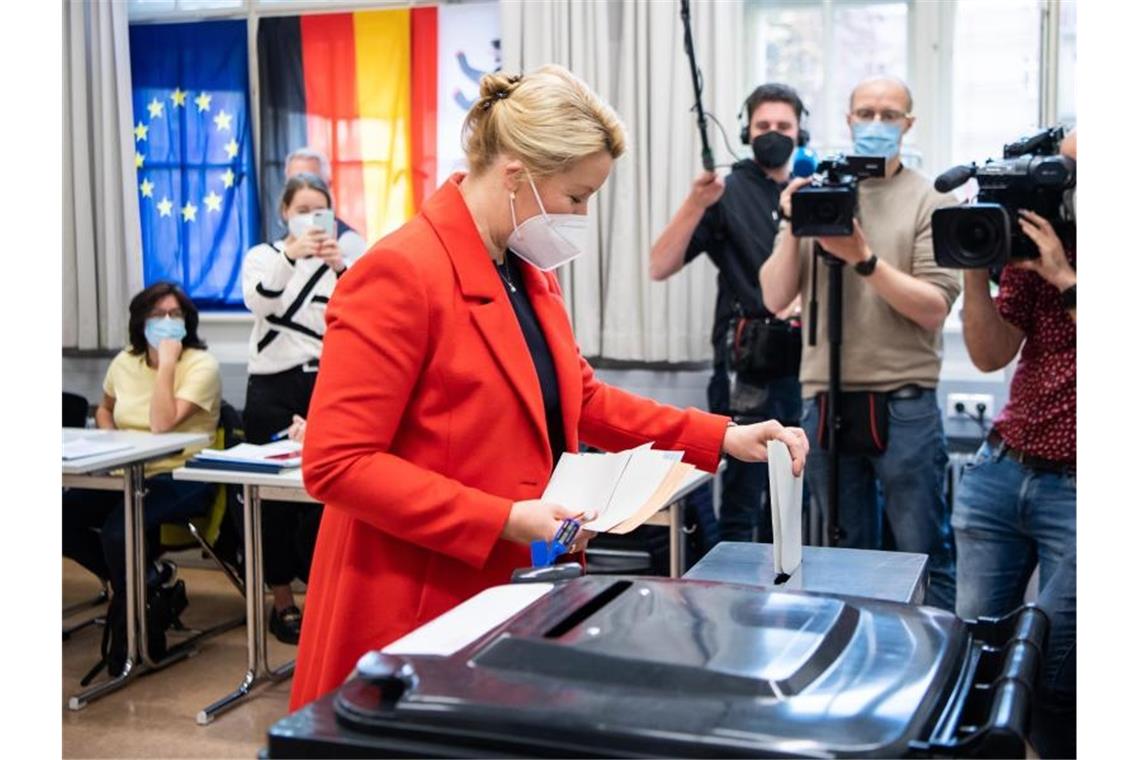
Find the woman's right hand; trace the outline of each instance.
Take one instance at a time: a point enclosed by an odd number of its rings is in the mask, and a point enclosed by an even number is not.
[[[322,243],[326,240],[327,236],[323,230],[317,227],[311,227],[302,235],[286,242],[284,252],[285,256],[293,261],[304,258],[308,258],[317,255]]]
[[[517,501],[512,505],[510,514],[501,534],[502,539],[527,545],[534,541],[552,541],[563,520],[578,517],[578,513],[560,505],[538,500]],[[595,513],[589,512],[579,518],[582,523],[590,522],[597,517]]]

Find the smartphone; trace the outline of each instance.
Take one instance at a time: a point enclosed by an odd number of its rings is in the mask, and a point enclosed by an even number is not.
[[[312,225],[322,229],[327,234],[329,238],[336,239],[336,223],[334,214],[331,209],[317,209],[312,214]]]

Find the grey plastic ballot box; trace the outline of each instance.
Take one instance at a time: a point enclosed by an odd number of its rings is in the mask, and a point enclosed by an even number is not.
[[[764,543],[720,542],[683,576],[688,579],[719,581],[766,587],[775,590],[792,590],[831,593],[919,604],[923,602],[927,585],[928,557],[924,554],[831,547],[803,546],[801,564],[786,581],[777,585],[773,559],[773,545]]]
[[[563,583],[450,656],[369,654],[356,678],[270,728],[267,757],[457,756],[648,757],[1022,755],[1033,679],[1048,624],[1040,610],[1028,606],[1001,620],[967,623],[942,610],[871,599],[770,591],[746,586],[704,581],[588,576]]]

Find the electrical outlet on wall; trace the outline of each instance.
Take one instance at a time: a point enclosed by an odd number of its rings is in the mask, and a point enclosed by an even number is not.
[[[947,397],[947,403],[945,411],[946,418],[951,420],[983,417],[983,421],[992,419],[996,411],[994,407],[995,401],[993,394],[950,393]]]

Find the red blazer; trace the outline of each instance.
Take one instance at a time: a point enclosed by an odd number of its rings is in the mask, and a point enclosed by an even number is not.
[[[293,710],[341,685],[363,653],[391,642],[488,587],[508,582],[513,569],[530,565],[528,548],[499,538],[513,502],[541,497],[553,468],[537,374],[512,306],[458,188],[463,175],[454,175],[426,202],[420,214],[379,242],[341,278],[329,305],[321,366],[311,404],[303,454],[303,476],[308,491],[325,505],[311,571],[290,705]],[[603,384],[580,355],[556,278],[524,263],[525,286],[548,343],[559,385],[567,451],[577,451],[581,440],[605,450],[623,450],[653,440],[660,448],[684,450],[686,460],[709,472],[715,471],[728,419],[693,409],[681,411]]]

